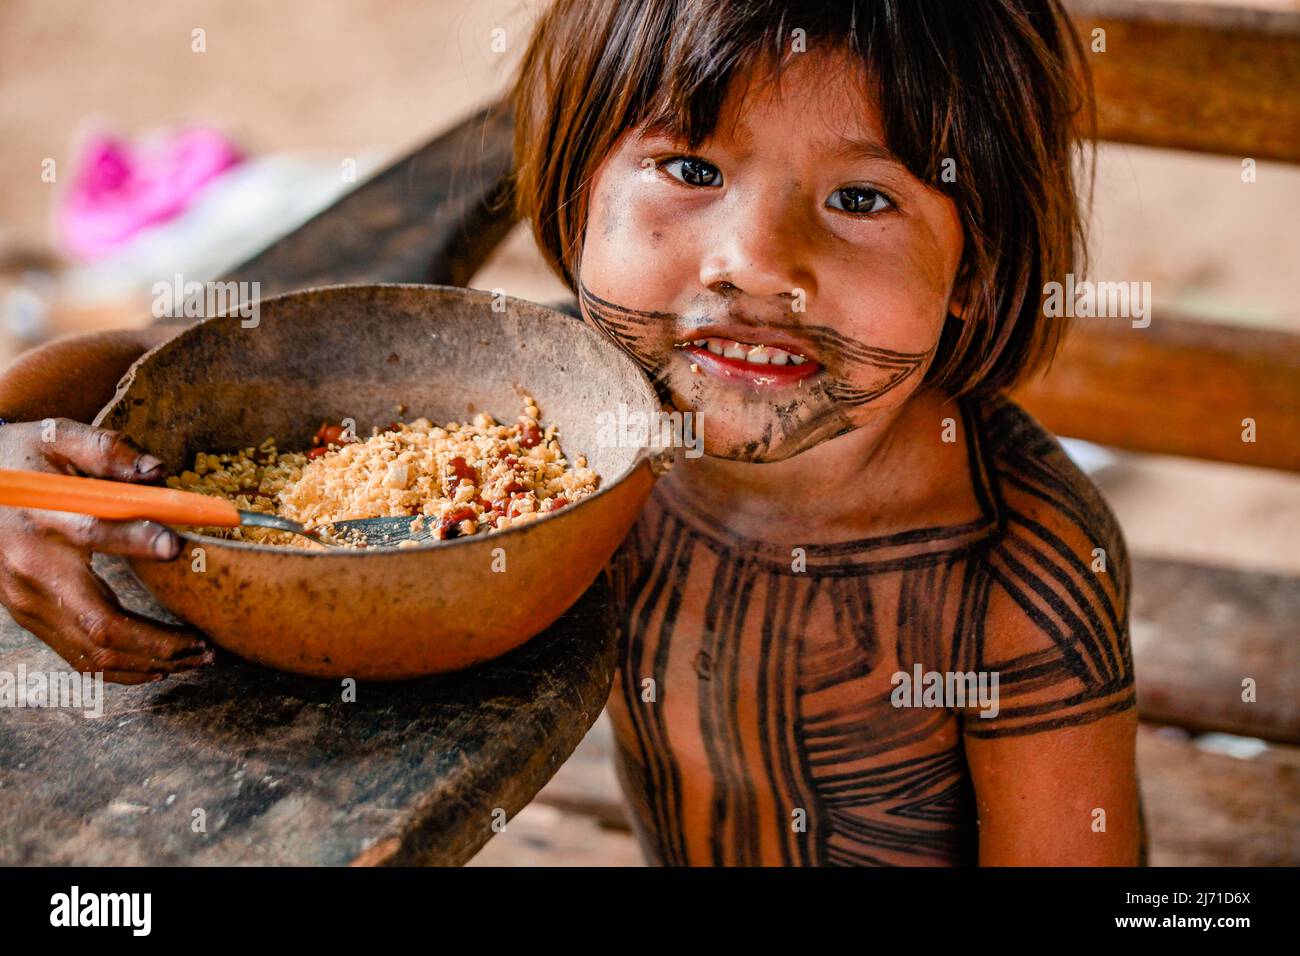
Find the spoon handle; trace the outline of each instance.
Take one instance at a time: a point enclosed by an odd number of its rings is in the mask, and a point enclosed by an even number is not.
[[[232,502],[211,496],[169,488],[25,470],[0,469],[0,505],[80,513],[113,520],[148,519],[166,523],[205,526],[234,527],[240,525],[240,513]]]

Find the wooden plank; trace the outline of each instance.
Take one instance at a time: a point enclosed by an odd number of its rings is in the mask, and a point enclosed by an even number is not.
[[[1138,736],[1138,772],[1150,848],[1150,866],[1300,866],[1300,747],[1266,746],[1256,755],[1245,759],[1208,751],[1193,738],[1175,730],[1142,724]]]
[[[1144,719],[1207,731],[1216,731],[1300,744],[1300,581],[1287,577],[1217,568],[1172,561],[1140,558],[1133,560],[1133,598],[1130,612],[1131,634],[1136,669],[1139,712]],[[1242,701],[1243,679],[1255,681],[1255,702]]]
[[[248,261],[223,276],[222,281],[259,282],[262,297],[303,288],[346,283],[419,282],[464,286],[515,224],[515,216],[507,194],[512,165],[512,118],[500,103],[480,111],[393,164]],[[193,320],[166,316],[160,322],[187,322]]]
[[[1077,318],[1048,375],[1016,391],[1017,399],[1052,432],[1135,451],[1181,455],[1227,462],[1300,471],[1300,336],[1279,332],[1188,321],[1156,315],[1147,328],[1133,328],[1131,320]],[[1255,420],[1255,442],[1243,441],[1243,419]]]
[[[1071,13],[1085,43],[1090,44],[1094,28],[1105,29],[1105,52],[1088,52],[1097,98],[1100,139],[1151,146],[1211,152],[1259,160],[1300,161],[1300,12],[1218,6],[1205,3],[1147,3],[1130,0],[1067,0]]]
[[[0,865],[223,865],[462,864],[491,839],[498,809],[510,817],[527,805],[586,733],[608,699],[618,643],[604,577],[551,628],[513,653],[464,672],[414,681],[358,684],[355,702],[343,701],[341,682],[298,677],[221,656],[214,667],[143,686],[105,685],[104,715],[96,720],[70,708],[4,708],[0,737]],[[64,662],[0,611],[0,672],[66,672]],[[129,607],[165,619],[120,561],[97,559],[96,565]],[[204,831],[193,830],[197,810],[203,810]]]

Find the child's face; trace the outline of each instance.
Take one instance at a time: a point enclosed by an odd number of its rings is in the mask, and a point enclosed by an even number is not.
[[[744,101],[732,90],[713,139],[689,157],[673,140],[634,129],[621,138],[593,175],[579,276],[582,314],[631,353],[669,394],[676,409],[699,411],[706,454],[744,461],[779,461],[863,425],[905,401],[919,386],[939,340],[962,250],[962,231],[954,204],[886,156],[879,110],[839,67],[851,61],[804,53],[785,73],[780,87],[755,84]]]

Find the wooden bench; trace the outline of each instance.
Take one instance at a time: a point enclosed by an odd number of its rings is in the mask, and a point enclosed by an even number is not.
[[[1140,712],[1139,763],[1152,864],[1264,865],[1300,863],[1300,586],[1291,578],[1140,557],[1134,559],[1132,625]],[[1054,432],[1126,449],[1300,472],[1300,336],[1233,325],[1215,325],[1158,314],[1146,329],[1124,321],[1079,320],[1049,375],[1015,396]],[[1100,139],[1286,163],[1300,163],[1300,14],[1187,4],[1070,0],[1085,43],[1097,28],[1105,30],[1106,52],[1092,55]],[[337,282],[410,281],[466,284],[514,224],[504,203],[510,168],[510,115],[491,106],[407,156],[226,278],[262,281],[262,294]],[[602,721],[537,800],[607,827],[626,830],[627,818],[612,775],[607,724]],[[1258,682],[1256,703],[1240,699],[1245,677]],[[1245,735],[1263,743],[1231,746],[1215,734]],[[1258,441],[1242,442],[1243,418],[1256,421]],[[610,859],[625,860],[625,841]]]
[[[1139,766],[1154,865],[1296,865],[1300,858],[1300,580],[1168,560],[1134,560],[1132,627],[1140,715]],[[1054,432],[1131,450],[1300,472],[1300,338],[1298,334],[1184,320],[1161,313],[1144,329],[1125,321],[1078,320],[1051,373],[1016,397]],[[1071,0],[1072,13],[1086,42],[1097,28],[1105,30],[1107,52],[1091,58],[1102,140],[1225,155],[1258,163],[1300,163],[1300,13],[1208,5]],[[1253,737],[1263,743],[1226,748],[1218,733]],[[1256,681],[1256,703],[1241,700],[1245,678]],[[1244,419],[1255,422],[1256,441],[1243,441]]]

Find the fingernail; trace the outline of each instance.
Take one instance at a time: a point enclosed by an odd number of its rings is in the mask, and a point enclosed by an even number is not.
[[[136,459],[135,468],[137,474],[142,476],[154,471],[162,466],[162,461],[154,456],[145,454]]]
[[[153,550],[158,557],[167,560],[174,559],[180,552],[180,540],[171,530],[163,529],[155,538],[153,544]]]
[[[201,663],[206,665],[214,662],[215,658],[215,653],[209,649],[200,659]]]

